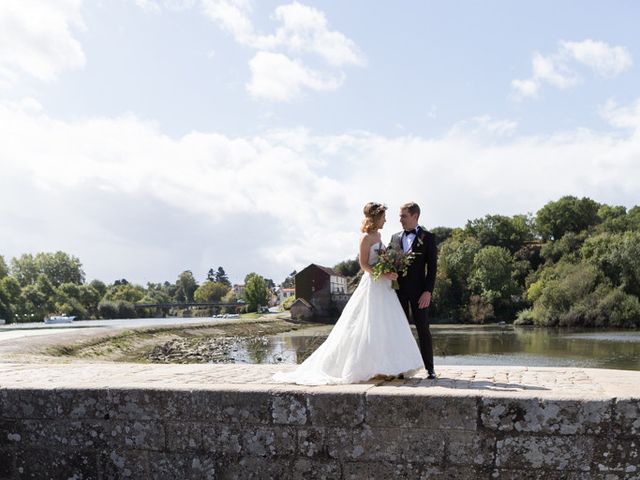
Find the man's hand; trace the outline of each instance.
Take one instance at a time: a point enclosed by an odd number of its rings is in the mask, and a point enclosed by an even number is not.
[[[420,297],[418,303],[419,308],[422,309],[426,308],[429,306],[431,299],[431,292],[427,291],[425,291]]]

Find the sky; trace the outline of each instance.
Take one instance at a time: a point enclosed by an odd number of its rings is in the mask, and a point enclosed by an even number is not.
[[[389,208],[383,239],[400,229],[398,211],[401,204],[413,200],[422,206],[421,225],[456,227],[488,214],[530,214],[564,195],[587,196],[599,202],[630,207],[640,202],[640,36],[637,32],[640,4],[634,1],[461,1],[457,2],[340,0],[306,2],[227,0],[1,0],[0,5],[0,254],[7,260],[25,253],[64,251],[81,259],[88,280],[147,282],[174,281],[182,270],[191,270],[201,282],[209,269],[223,266],[234,283],[253,271],[280,283],[288,273],[312,263],[330,266],[356,255],[363,205],[369,201],[384,202]]]

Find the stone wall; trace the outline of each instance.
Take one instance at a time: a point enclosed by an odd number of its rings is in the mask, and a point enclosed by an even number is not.
[[[426,394],[420,389],[386,387],[377,389],[362,385],[318,389],[280,386],[238,385],[215,389],[117,388],[4,388],[0,389],[0,479],[166,478],[171,479],[205,478],[276,479],[354,478],[523,479],[640,479],[640,403],[637,398],[551,399],[508,395]]]

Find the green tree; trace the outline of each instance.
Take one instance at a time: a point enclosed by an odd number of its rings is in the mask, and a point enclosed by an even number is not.
[[[83,284],[85,280],[85,274],[82,268],[82,264],[78,258],[61,251],[53,253],[40,253],[36,255],[35,261],[40,271],[46,275],[55,287],[64,283],[68,283]]]
[[[281,284],[281,287],[286,288],[294,288],[295,286],[295,277],[297,274],[297,270],[293,270],[285,279]]]
[[[235,293],[232,289],[229,289],[225,295],[220,299],[221,303],[236,303],[238,299]]]
[[[198,287],[194,294],[194,299],[198,302],[202,303],[213,302],[217,302],[230,291],[230,287],[222,282],[207,281]]]
[[[350,260],[346,260],[339,263],[335,265],[333,269],[337,272],[347,277],[352,277],[358,274],[360,267],[358,257],[354,258],[356,259]]]
[[[64,252],[59,251],[54,253],[38,253],[35,257],[30,254],[25,254],[20,257],[12,259],[11,266],[11,271],[22,286],[34,284],[39,274],[44,274],[54,286],[58,286],[63,283],[70,283],[83,284],[85,276],[82,265],[79,259]]]
[[[511,297],[519,292],[516,282],[513,278],[514,270],[513,257],[506,248],[494,246],[485,246],[474,257],[469,283],[472,292],[480,296],[485,303],[492,305],[497,315],[512,303]],[[480,304],[476,305],[481,308]]]
[[[581,249],[582,256],[586,261],[595,266],[607,276],[615,286],[620,286],[625,292],[640,297],[640,232],[630,231],[620,234],[604,233],[587,239]]]
[[[151,304],[166,304],[172,302],[172,296],[171,292],[167,290],[166,285],[159,283],[148,282],[145,295],[138,303]]]
[[[3,256],[1,254],[0,257],[0,279],[4,278],[4,277],[8,276],[9,272],[8,267]]]
[[[245,283],[245,291],[244,295],[247,305],[249,311],[256,311],[259,306],[266,306],[268,302],[269,292],[265,279],[261,276],[255,273],[247,275]]]
[[[629,230],[640,231],[640,206],[635,206],[627,212],[627,223]]]
[[[471,294],[468,280],[472,270],[475,255],[481,248],[479,241],[472,237],[466,237],[459,232],[443,242],[439,249],[436,283],[434,296],[438,298],[438,315],[452,318],[461,316],[467,305]],[[438,289],[443,289],[439,294]],[[448,307],[452,310],[447,311]]]
[[[97,288],[93,285],[93,281],[91,284],[81,285],[79,288],[79,295],[78,299],[81,304],[85,309],[91,317],[96,318],[98,315],[98,306],[102,296]]]
[[[465,229],[465,233],[478,239],[482,246],[497,246],[505,248],[513,253],[520,249],[525,243],[534,239],[533,219],[529,216],[523,215],[518,215],[511,217],[500,215],[488,215],[484,217],[467,222]]]
[[[554,263],[563,260],[575,263],[580,260],[580,250],[583,244],[588,237],[588,233],[585,231],[579,232],[581,233],[568,232],[562,236],[559,240],[545,242],[542,246],[540,253],[545,260],[546,261]]]
[[[195,301],[193,296],[198,287],[198,284],[194,277],[192,272],[187,270],[181,273],[178,278],[176,282],[176,290],[175,297],[178,302],[185,302],[189,303]]]
[[[598,210],[597,214],[600,222],[599,230],[603,232],[620,233],[629,230],[629,218],[627,214],[625,206],[616,206],[602,205]]]
[[[89,284],[91,286],[99,293],[101,299],[104,296],[107,290],[107,285],[102,281],[97,279],[93,279]]]
[[[429,230],[435,237],[437,247],[443,242],[452,236],[455,229],[447,227],[436,227]]]
[[[22,290],[20,304],[18,308],[18,314],[22,320],[29,321],[41,321],[47,316],[53,313],[58,313],[56,310],[55,301],[50,297],[45,294],[34,284],[30,284],[22,287]]]
[[[431,317],[436,318],[445,318],[451,320],[460,320],[456,316],[459,306],[457,303],[452,291],[452,281],[443,268],[438,268],[436,275],[436,280],[431,303],[429,308]]]
[[[215,276],[214,281],[217,282],[221,283],[229,287],[231,287],[231,283],[223,267],[219,266],[215,274]]]
[[[234,291],[231,288],[220,300],[221,303],[230,304],[237,304],[238,299]],[[231,307],[222,307],[221,313],[240,313],[237,308],[245,308],[243,307],[229,306]]]
[[[12,257],[10,271],[12,276],[18,281],[21,286],[25,286],[30,284],[34,284],[40,272],[39,271],[34,258],[32,254],[24,254],[19,257]]]
[[[64,313],[75,316],[79,319],[84,319],[89,316],[88,311],[81,302],[82,288],[85,285],[79,285],[69,282],[59,285],[56,289],[55,302],[56,310],[57,312]]]
[[[547,240],[551,239],[556,240],[561,238],[568,232],[580,233],[580,232],[598,224],[600,220],[598,213],[601,205],[591,199],[586,197],[579,199],[573,196],[565,196],[557,201],[553,201],[548,203],[537,212],[535,221],[536,227],[543,239]]]
[[[594,293],[596,289],[602,282],[602,274],[596,267],[587,263],[573,263],[563,261],[545,267],[536,282],[532,283],[527,292],[528,299],[533,303],[532,312],[533,321],[538,325],[551,326],[569,323],[574,307]],[[572,319],[571,323],[576,323]]]
[[[21,288],[19,283],[13,276],[6,276],[0,279],[0,317],[10,323],[14,322],[16,320],[16,316],[18,312],[18,306],[21,301]]]
[[[141,286],[128,283],[123,285],[122,283],[117,285],[115,284],[109,287],[103,298],[104,301],[113,301],[111,302],[122,301],[132,303],[132,304],[140,302],[145,297],[146,293],[145,289]]]

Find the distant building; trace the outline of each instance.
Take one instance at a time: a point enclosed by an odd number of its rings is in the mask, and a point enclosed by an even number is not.
[[[321,317],[331,317],[339,315],[344,308],[350,296],[347,292],[347,278],[330,268],[321,266],[312,264],[296,274],[295,279],[295,295],[297,299],[304,299],[312,306],[314,316]]]
[[[236,284],[234,285],[233,285],[232,289],[237,298],[239,298],[243,296],[245,291],[245,285],[243,284]]]
[[[304,319],[308,319],[312,318],[314,314],[314,310],[311,304],[302,298],[297,298],[293,303],[290,310],[292,318],[298,320]]]
[[[276,293],[278,302],[280,304],[286,300],[287,298],[295,296],[295,288],[279,288]]]

